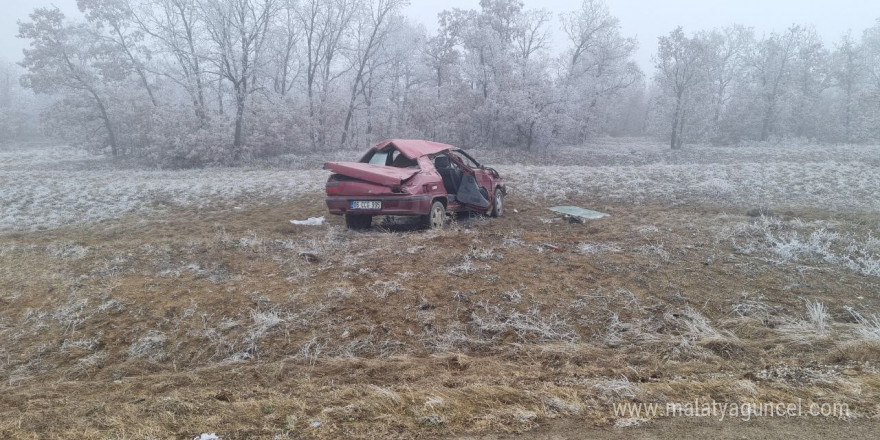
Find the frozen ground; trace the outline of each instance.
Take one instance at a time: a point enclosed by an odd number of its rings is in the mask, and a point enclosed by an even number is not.
[[[727,402],[841,402],[850,406],[847,428],[865,426],[880,417],[880,234],[877,147],[799,146],[670,149],[643,140],[615,140],[539,153],[478,151],[474,154],[509,177],[511,189],[506,216],[460,218],[441,231],[418,231],[387,221],[367,231],[350,231],[323,206],[321,161],[358,158],[358,151],[286,156],[263,166],[151,172],[59,148],[0,153],[0,207],[0,346],[0,438],[198,438],[211,432],[224,439],[449,437],[527,431],[565,420],[575,438],[593,425],[626,439],[653,429],[610,411],[617,402],[689,402],[696,396]],[[611,217],[580,224],[555,220],[547,208],[561,201],[600,209]],[[802,418],[762,436],[817,431]],[[701,419],[697,427],[740,434],[737,426]]]
[[[527,199],[546,198],[557,201],[572,195],[616,202],[662,204],[707,203],[742,208],[845,210],[871,213],[880,211],[880,197],[875,196],[880,185],[880,149],[876,146],[831,146],[791,145],[738,147],[734,148],[695,147],[673,152],[661,144],[641,139],[600,140],[586,147],[560,147],[540,153],[489,151],[477,151],[475,155],[489,165],[494,165],[507,177],[513,191]],[[282,157],[265,167],[215,168],[191,170],[148,170],[128,168],[66,147],[53,147],[0,152],[0,230],[31,230],[118,218],[125,214],[160,215],[172,206],[205,209],[232,204],[269,203],[321,190],[326,173],[319,168],[324,160],[356,159],[362,152],[350,151]]]
[[[28,229],[51,228],[73,223],[85,223],[117,218],[124,214],[160,214],[170,207],[190,207],[205,209],[224,204],[240,202],[249,204],[288,198],[321,189],[325,174],[319,170],[256,169],[250,168],[215,168],[191,170],[145,170],[119,169],[108,162],[64,147],[17,151],[0,152],[0,206],[4,207],[0,215],[0,229]]]

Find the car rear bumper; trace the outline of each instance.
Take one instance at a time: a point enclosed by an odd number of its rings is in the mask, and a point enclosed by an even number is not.
[[[331,214],[342,215],[350,212],[359,214],[378,215],[425,215],[430,211],[431,195],[425,195],[411,196],[407,195],[405,196],[384,196],[380,197],[358,196],[338,196],[326,197],[326,204]],[[382,201],[382,208],[379,210],[366,210],[362,209],[354,210],[350,210],[350,202],[358,200],[363,201]]]

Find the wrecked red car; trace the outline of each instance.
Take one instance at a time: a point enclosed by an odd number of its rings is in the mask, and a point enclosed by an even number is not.
[[[394,139],[381,142],[373,147],[357,162],[326,162],[323,168],[333,172],[326,184],[326,202],[331,214],[344,215],[347,227],[354,229],[368,228],[376,215],[419,216],[424,225],[431,228],[444,227],[448,213],[471,211],[500,217],[504,211],[505,184],[497,171],[482,165],[461,149],[445,144],[422,140],[406,140]]]

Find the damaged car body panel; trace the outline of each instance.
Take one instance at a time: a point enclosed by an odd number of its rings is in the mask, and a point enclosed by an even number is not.
[[[418,169],[400,168],[381,166],[365,163],[327,162],[323,168],[338,174],[382,185],[400,185],[418,172]]]
[[[331,214],[345,215],[347,225],[352,228],[366,228],[374,215],[421,216],[426,226],[441,227],[448,212],[474,211],[500,217],[503,213],[503,198],[506,192],[503,180],[495,170],[481,165],[464,151],[450,145],[430,141],[394,139],[381,142],[372,148],[357,162],[326,162],[323,168],[333,172],[326,184],[326,203]]]

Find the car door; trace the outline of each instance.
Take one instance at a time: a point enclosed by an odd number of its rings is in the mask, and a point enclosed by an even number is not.
[[[488,171],[484,169],[472,158],[460,151],[452,151],[451,155],[454,161],[458,163],[466,176],[472,176],[476,182],[477,188],[487,203],[475,203],[477,202],[465,203],[471,208],[483,212],[487,212],[491,207],[491,203],[487,202],[492,200],[492,189],[493,177]]]

